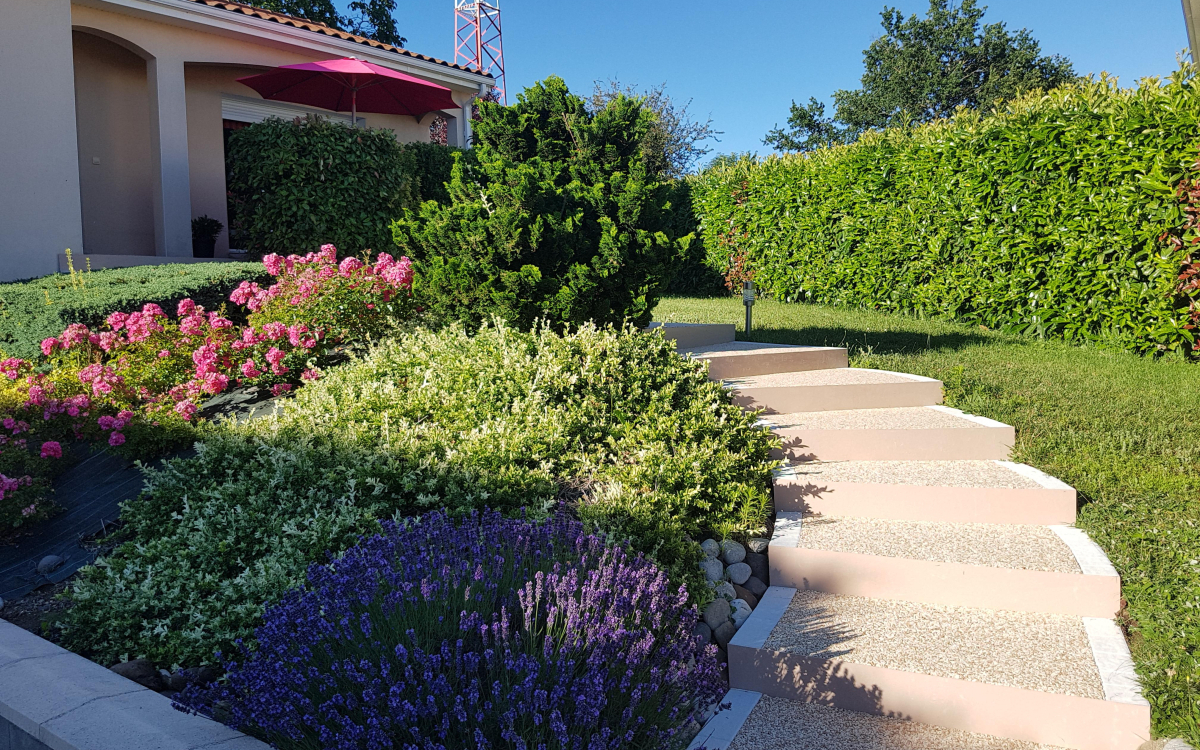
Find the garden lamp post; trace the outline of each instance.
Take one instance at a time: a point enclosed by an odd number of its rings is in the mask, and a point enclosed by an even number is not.
[[[745,328],[746,334],[750,332],[752,325],[752,309],[755,302],[755,288],[753,280],[746,280],[743,284],[743,292],[742,296],[745,309]]]

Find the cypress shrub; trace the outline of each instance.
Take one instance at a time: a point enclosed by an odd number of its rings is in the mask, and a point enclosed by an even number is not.
[[[1186,65],[1164,82],[1150,77],[1125,90],[1107,76],[1029,95],[988,113],[962,111],[953,118],[921,126],[868,133],[857,143],[792,156],[740,161],[710,169],[693,180],[691,197],[701,224],[710,266],[722,272],[748,266],[761,289],[781,300],[847,305],[956,319],[1016,333],[1095,341],[1137,352],[1190,351],[1194,340],[1187,312],[1189,301],[1177,285],[1186,250],[1163,241],[1164,233],[1185,223],[1174,186],[1196,160],[1200,120],[1200,95],[1193,65]]]
[[[476,167],[456,158],[445,206],[429,200],[391,225],[399,251],[415,260],[418,298],[435,318],[475,326],[494,317],[527,329],[537,318],[568,327],[591,320],[601,323],[647,323],[669,273],[694,227],[679,227],[674,209],[671,184],[651,168],[643,143],[657,116],[639,100],[621,95],[595,113],[558,78],[551,77],[526,89],[512,107],[482,101],[474,129]]]

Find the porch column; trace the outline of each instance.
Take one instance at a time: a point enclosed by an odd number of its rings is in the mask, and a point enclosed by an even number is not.
[[[182,59],[158,56],[147,61],[147,68],[151,117],[151,147],[154,183],[153,192],[156,254],[160,256],[191,257],[191,204],[188,153],[184,64]]]
[[[0,0],[0,90],[4,96],[4,115],[0,120],[0,282],[43,275],[58,271],[58,255],[70,247],[78,260],[84,253],[80,192],[75,102],[70,0]]]
[[[469,103],[460,109],[460,113],[455,119],[454,125],[455,129],[455,145],[460,148],[466,148],[468,145],[466,138],[469,133],[469,125],[464,124],[470,119],[470,107]]]

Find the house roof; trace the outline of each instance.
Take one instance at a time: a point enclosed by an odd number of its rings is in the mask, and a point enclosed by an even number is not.
[[[336,29],[329,26],[240,3],[223,0],[190,0],[196,3],[262,19],[329,36],[366,45],[378,49],[408,57],[492,78],[491,73],[482,73],[478,69],[452,63]]]

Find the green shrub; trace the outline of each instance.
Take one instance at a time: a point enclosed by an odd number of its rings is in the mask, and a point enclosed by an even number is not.
[[[231,241],[255,253],[303,254],[316,251],[323,244],[332,243],[351,256],[369,249],[383,249],[389,247],[388,223],[400,214],[402,205],[411,200],[409,178],[403,169],[402,149],[390,130],[353,128],[315,116],[290,120],[271,118],[232,133],[228,146]]]
[[[272,118],[231,133],[228,148],[231,242],[256,253],[302,254],[315,251],[323,244],[335,244],[345,255],[358,255],[369,249],[383,251],[391,247],[390,223],[401,215],[403,208],[424,200],[445,201],[453,154],[462,150],[426,143],[400,144],[389,129],[357,129],[318,117],[289,120]]]
[[[511,108],[483,101],[474,129],[478,167],[468,170],[461,157],[455,163],[446,206],[428,202],[393,225],[395,242],[417,265],[417,295],[436,317],[475,325],[494,316],[526,328],[539,318],[559,324],[646,322],[676,255],[683,245],[672,218],[671,186],[649,170],[641,146],[655,116],[641,101],[620,95],[595,114],[556,77],[527,88]]]
[[[695,296],[699,297],[720,296],[729,294],[723,275],[709,263],[709,255],[702,237],[696,233],[697,221],[692,205],[691,191],[692,183],[688,178],[672,181],[670,202],[673,208],[671,215],[672,230],[669,235],[682,237],[680,251],[671,267],[663,290],[664,294],[674,296]]]
[[[1190,349],[1195,333],[1188,329],[1187,301],[1174,292],[1184,252],[1159,241],[1165,231],[1184,223],[1172,186],[1196,158],[1200,113],[1200,91],[1193,66],[1187,65],[1165,82],[1146,78],[1134,89],[1119,89],[1114,80],[1085,81],[1021,99],[987,115],[964,112],[951,119],[914,128],[868,133],[857,144],[761,161],[745,160],[711,169],[693,181],[693,195],[713,267],[722,271],[744,258],[760,288],[782,300],[819,302],[952,318],[1008,331],[1076,340],[1102,340],[1138,352]]]
[[[22,282],[0,283],[0,353],[33,360],[40,356],[39,345],[44,338],[59,336],[70,323],[81,323],[92,328],[98,327],[110,312],[135,312],[148,302],[172,311],[180,300],[189,298],[214,311],[228,300],[228,295],[242,280],[267,281],[270,277],[259,263],[198,263],[193,264],[171,264],[57,274]]]
[[[404,170],[413,177],[411,183],[415,202],[433,201],[444,204],[450,200],[447,184],[451,180],[455,154],[461,154],[469,168],[475,166],[476,160],[473,150],[455,148],[433,143],[414,142],[402,145],[404,164]]]
[[[105,661],[141,653],[163,664],[210,661],[214,650],[251,636],[264,606],[303,580],[305,567],[351,546],[358,535],[376,530],[378,519],[444,509],[455,515],[487,506],[513,515],[523,508],[536,517],[556,506],[567,508],[588,523],[651,554],[680,581],[695,581],[700,534],[743,535],[757,532],[765,524],[773,440],[707,376],[701,363],[676,356],[672,345],[656,335],[585,327],[571,335],[486,326],[471,337],[458,328],[416,332],[299,390],[294,402],[279,415],[248,423],[217,425],[198,447],[198,455],[147,472],[147,491],[122,511],[128,542],[84,572],[72,593],[74,604],[64,634],[70,647]]]

